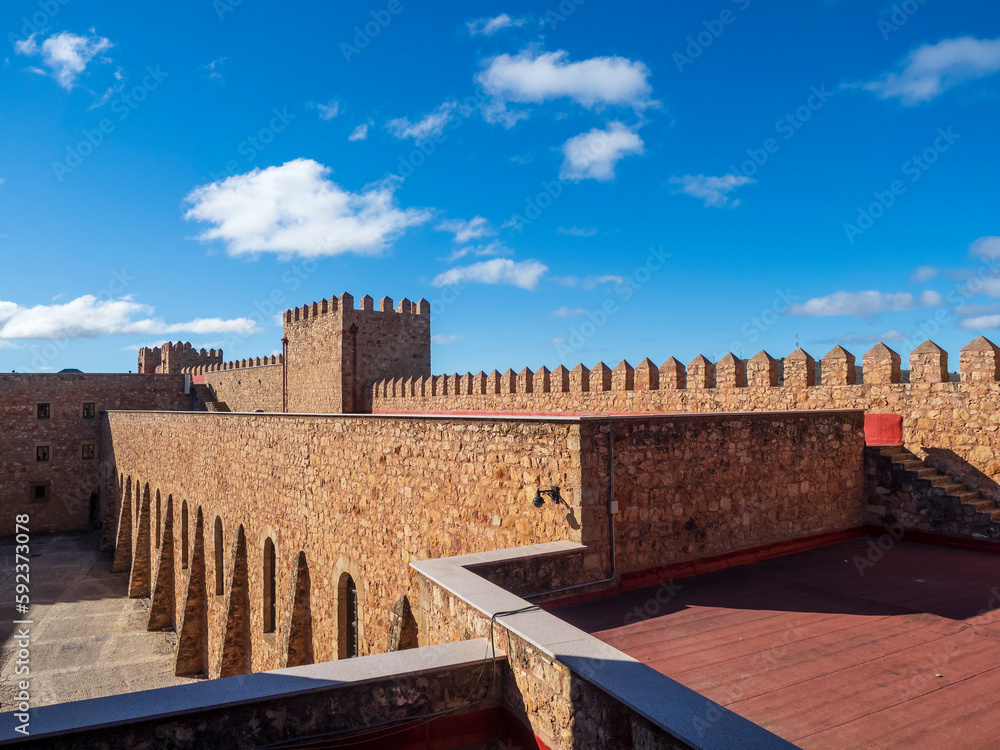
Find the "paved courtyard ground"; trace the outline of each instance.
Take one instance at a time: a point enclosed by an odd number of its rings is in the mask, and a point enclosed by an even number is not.
[[[100,553],[98,533],[41,536],[31,539],[30,578],[31,607],[27,619],[32,619],[30,653],[32,706],[37,706],[92,698],[193,682],[173,675],[174,632],[147,632],[148,600],[127,598],[128,573],[111,573],[111,556]],[[22,617],[14,611],[15,566],[13,539],[0,544],[0,711],[13,711],[17,677],[12,620]]]

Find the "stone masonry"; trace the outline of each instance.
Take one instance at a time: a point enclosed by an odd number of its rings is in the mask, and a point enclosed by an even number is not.
[[[1000,461],[996,457],[1000,452],[1000,348],[981,336],[963,348],[959,359],[960,381],[948,381],[948,354],[930,340],[911,352],[909,382],[901,382],[900,355],[880,343],[863,356],[863,382],[858,383],[855,356],[838,345],[822,359],[822,383],[817,383],[818,363],[800,348],[783,360],[784,381],[779,380],[778,362],[763,351],[745,363],[730,355],[715,365],[699,354],[686,368],[673,357],[659,367],[647,358],[634,367],[625,360],[612,369],[604,365],[532,370],[388,379],[377,382],[372,389],[373,413],[450,412],[607,413],[689,413],[831,409],[860,409],[870,413],[892,413],[902,415],[905,446],[933,466],[947,472],[989,498],[1000,501]]]
[[[100,413],[105,410],[124,409],[186,410],[191,408],[191,397],[185,393],[184,375],[171,375],[152,378],[135,375],[89,375],[67,373],[63,374],[0,374],[0,507],[6,529],[13,529],[13,517],[20,513],[30,513],[32,532],[83,530],[97,526],[100,508],[90,504],[98,500],[110,475],[105,457],[100,452]]]
[[[135,595],[152,592],[151,620],[179,630],[178,672],[214,676],[277,668],[310,652],[316,661],[337,659],[344,645],[344,582],[349,575],[357,588],[360,653],[377,653],[401,645],[399,611],[415,610],[416,593],[408,562],[565,539],[588,544],[579,574],[599,579],[610,565],[608,518],[611,434],[613,430],[618,573],[821,533],[864,525],[862,413],[852,412],[595,418],[307,416],[200,413],[108,413],[102,448],[112,463],[121,488],[109,499],[106,525],[119,528],[116,564],[131,564]],[[276,550],[276,629],[267,633],[264,625],[267,539]],[[535,509],[530,501],[537,489],[558,486],[564,503]]]

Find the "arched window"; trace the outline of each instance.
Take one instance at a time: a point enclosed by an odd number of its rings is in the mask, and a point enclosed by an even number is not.
[[[182,569],[188,569],[189,539],[189,530],[188,507],[185,499],[182,504],[181,521],[181,542],[182,546],[181,557]]]
[[[221,518],[217,516],[215,521],[214,530],[214,547],[215,569],[215,593],[218,597],[224,595],[224,577],[223,560],[224,556],[223,543],[223,527]]]
[[[358,599],[356,586],[354,580],[348,573],[343,573],[338,586],[338,605],[339,635],[338,654],[339,658],[353,658],[359,656],[359,636]]]
[[[156,506],[155,525],[156,523],[155,541],[156,547],[159,547],[161,543],[161,499],[159,489],[156,492]]]
[[[263,628],[265,633],[273,633],[276,629],[276,600],[277,582],[276,559],[275,547],[271,539],[267,538],[264,545],[263,574]]]

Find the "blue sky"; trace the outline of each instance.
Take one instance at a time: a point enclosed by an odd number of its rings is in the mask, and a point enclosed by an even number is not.
[[[1000,341],[1000,253],[996,177],[1000,154],[1000,11],[994,2],[799,0],[771,3],[748,0],[661,4],[567,0],[561,3],[323,3],[208,0],[155,4],[7,0],[2,14],[5,49],[0,58],[0,371],[134,370],[137,347],[172,339],[225,349],[227,359],[269,355],[280,346],[280,310],[342,293],[432,301],[435,373],[663,359],[790,353],[797,341],[817,359],[839,342],[859,356],[880,339],[904,355],[929,336],[953,354],[980,333]]]

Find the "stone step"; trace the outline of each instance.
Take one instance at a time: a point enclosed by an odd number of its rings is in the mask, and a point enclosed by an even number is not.
[[[938,476],[932,478],[931,481],[932,486],[947,486],[955,484],[955,480],[951,477],[943,474],[939,474]]]
[[[962,499],[961,501],[963,505],[975,508],[975,511],[984,513],[996,509],[996,504],[994,501],[980,498],[971,498],[969,499]]]
[[[966,485],[954,483],[953,479],[949,478],[952,483],[951,484],[943,485],[945,492],[948,495],[956,496],[963,492],[967,491]]]
[[[988,514],[993,522],[1000,522],[1000,509],[996,509],[988,512]]]
[[[900,446],[884,446],[880,448],[881,455],[888,456],[893,456],[910,452],[903,446],[899,445]]]
[[[894,463],[901,464],[904,469],[908,471],[915,472],[923,468],[927,468],[923,461],[916,459],[909,459],[911,460],[899,461],[894,461]]]
[[[929,479],[940,476],[938,470],[929,467],[924,467],[926,468],[919,469],[915,472],[919,478],[925,479]]]

